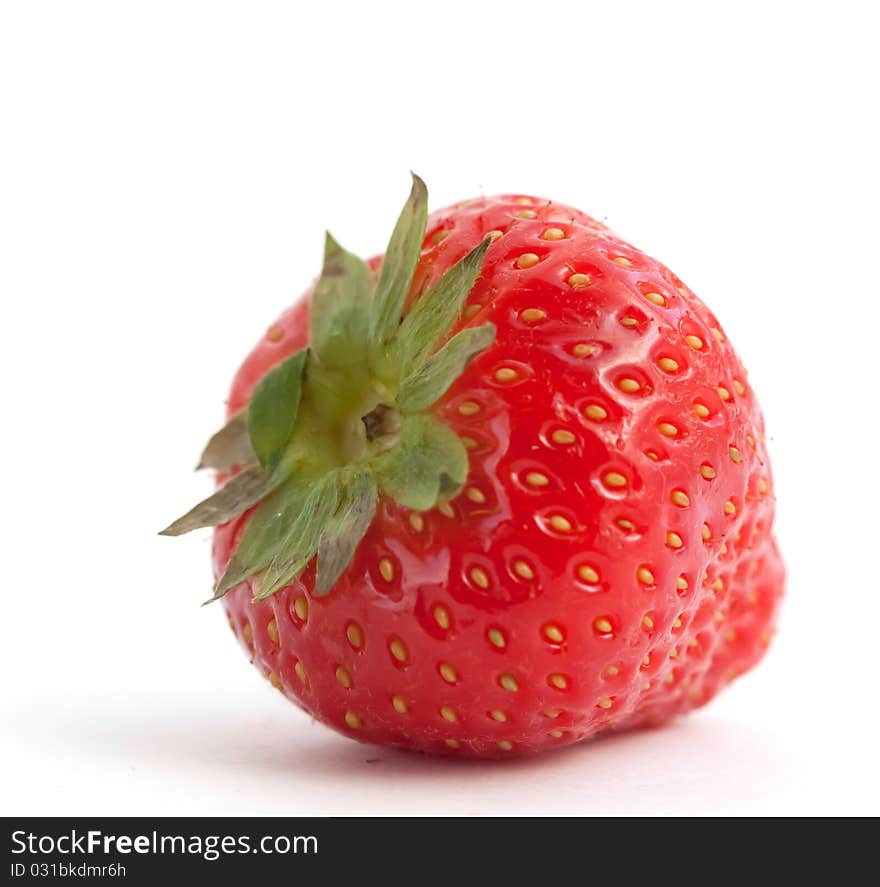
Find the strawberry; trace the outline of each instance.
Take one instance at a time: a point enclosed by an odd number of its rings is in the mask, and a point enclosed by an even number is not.
[[[425,188],[417,177],[384,258],[364,264],[328,238],[324,270],[313,290],[280,317],[238,370],[229,401],[229,424],[212,439],[202,460],[226,481],[216,494],[166,530],[171,534],[218,523],[214,538],[215,598],[223,597],[232,630],[269,683],[316,718],[357,739],[435,753],[505,757],[555,748],[607,730],[657,723],[704,704],[763,656],[783,589],[783,566],[771,532],[774,503],[761,414],[741,364],[713,315],[674,274],[577,209],[533,197],[510,195],[466,201],[427,217]]]

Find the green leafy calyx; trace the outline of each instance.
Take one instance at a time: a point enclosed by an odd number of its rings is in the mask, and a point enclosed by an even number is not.
[[[310,306],[310,344],[271,369],[255,387],[249,405],[209,440],[198,465],[233,475],[219,490],[161,532],[176,536],[197,528],[222,524],[256,506],[211,601],[250,578],[255,599],[263,599],[291,582],[316,558],[315,595],[328,594],[351,561],[374,516],[380,493],[411,509],[426,510],[459,493],[468,472],[468,454],[459,437],[430,411],[473,358],[493,343],[496,328],[489,323],[450,333],[482,268],[489,241],[482,242],[407,307],[427,225],[427,191],[420,177],[413,175],[413,188],[393,231],[377,280],[367,265],[327,235],[323,267]]]

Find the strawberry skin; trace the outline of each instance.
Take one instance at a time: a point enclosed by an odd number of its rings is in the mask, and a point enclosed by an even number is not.
[[[494,239],[455,331],[490,321],[498,328],[494,343],[473,360],[432,411],[464,440],[469,456],[467,483],[453,501],[419,514],[381,495],[371,527],[330,595],[314,596],[314,563],[287,587],[256,603],[250,579],[224,597],[231,627],[260,671],[286,696],[321,721],[357,739],[435,753],[502,758],[561,746],[607,730],[657,722],[702,705],[761,658],[768,644],[784,585],[784,569],[771,532],[775,505],[762,416],[739,360],[712,314],[674,274],[577,209],[535,198],[509,195],[464,202],[432,214],[411,291],[412,300],[488,235]],[[247,405],[255,385],[272,366],[308,344],[309,293],[275,322],[238,371],[229,400],[230,417]],[[248,521],[249,513],[214,530],[214,574],[221,577]]]

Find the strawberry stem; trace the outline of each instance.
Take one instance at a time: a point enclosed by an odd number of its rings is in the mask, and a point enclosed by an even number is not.
[[[261,600],[293,580],[317,553],[319,593],[328,593],[350,560],[371,521],[380,492],[415,510],[426,510],[459,491],[467,476],[467,450],[456,435],[429,411],[475,356],[490,346],[496,334],[493,324],[470,328],[448,337],[478,276],[490,242],[487,238],[456,264],[402,316],[421,251],[427,220],[427,192],[421,179],[413,175],[413,189],[391,236],[375,291],[368,266],[327,235],[323,270],[310,305],[310,345],[270,370],[254,390],[245,418],[237,415],[210,442],[200,463],[226,470],[242,455],[250,461],[245,471],[164,531],[176,533],[232,520],[259,501],[212,601],[259,572],[261,579],[255,593]]]

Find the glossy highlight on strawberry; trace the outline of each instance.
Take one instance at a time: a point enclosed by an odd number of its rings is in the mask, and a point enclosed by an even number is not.
[[[704,704],[762,657],[771,636],[785,576],[772,533],[774,498],[762,416],[745,371],[715,317],[673,273],[577,209],[537,197],[504,195],[459,203],[429,216],[403,313],[405,317],[447,271],[485,243],[485,258],[446,338],[491,324],[495,333],[426,412],[456,434],[467,453],[466,478],[427,510],[408,507],[380,488],[370,522],[329,593],[317,594],[314,558],[292,580],[260,600],[258,573],[231,588],[222,599],[233,631],[268,681],[296,704],[327,724],[357,739],[432,753],[503,758],[555,748],[608,730],[654,724]],[[309,345],[311,291],[275,322],[240,367],[229,398],[229,418],[241,415],[266,372]],[[214,530],[214,576],[224,577],[255,511],[251,509]],[[368,263],[375,275],[383,259]]]

